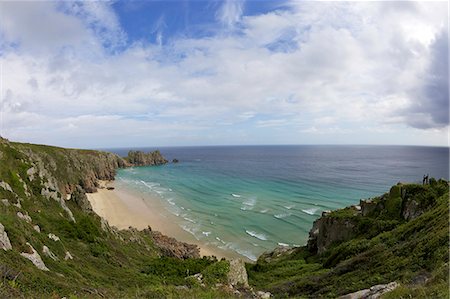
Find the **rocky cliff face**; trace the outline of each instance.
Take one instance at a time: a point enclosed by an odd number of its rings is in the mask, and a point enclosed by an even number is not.
[[[124,159],[132,166],[143,166],[160,165],[168,163],[168,160],[165,159],[157,149],[156,151],[145,153],[141,151],[129,151],[128,156]]]
[[[309,238],[307,246],[311,252],[321,254],[332,244],[340,243],[354,238],[360,235],[366,234],[369,229],[376,231],[376,226],[380,227],[378,233],[383,231],[383,229],[389,229],[389,226],[383,227],[386,223],[401,223],[415,219],[424,213],[435,204],[435,200],[440,194],[439,188],[434,188],[438,191],[430,192],[429,188],[443,186],[448,186],[446,181],[445,180],[432,181],[433,186],[425,186],[414,184],[405,184],[399,183],[391,188],[389,192],[375,198],[361,200],[359,205],[356,205],[332,212],[324,212],[320,218],[315,221],[312,228],[309,233]],[[368,228],[371,224],[373,228]],[[442,188],[442,192],[446,191]]]

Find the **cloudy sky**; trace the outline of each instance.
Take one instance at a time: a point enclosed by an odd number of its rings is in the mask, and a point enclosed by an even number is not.
[[[132,146],[256,144],[401,144],[448,145],[449,120],[448,51],[448,2],[383,2],[236,1],[164,1],[40,2],[0,1],[0,100],[0,135],[12,140],[65,146],[98,148]]]

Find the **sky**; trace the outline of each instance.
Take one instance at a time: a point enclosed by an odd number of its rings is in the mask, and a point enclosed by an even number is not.
[[[222,1],[184,1],[0,1],[0,135],[14,141],[48,144],[68,147],[95,148],[157,146],[291,144],[379,144],[449,146],[449,95],[448,2],[373,1],[351,2],[226,0]]]

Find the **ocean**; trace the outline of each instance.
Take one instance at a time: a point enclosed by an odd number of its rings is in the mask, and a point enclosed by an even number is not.
[[[306,244],[312,223],[326,210],[331,210],[359,203],[360,199],[374,197],[388,191],[390,187],[398,182],[421,182],[424,174],[439,178],[449,179],[449,149],[444,147],[396,146],[368,146],[295,145],[289,146],[219,146],[197,147],[164,147],[158,148],[169,161],[175,158],[180,162],[154,167],[137,167],[118,170],[116,182],[139,193],[145,198],[146,193],[161,200],[167,212],[174,215],[178,225],[201,242],[256,260],[260,254],[277,246],[298,246]],[[129,149],[107,149],[125,157]],[[156,148],[133,148],[133,150],[151,151]]]

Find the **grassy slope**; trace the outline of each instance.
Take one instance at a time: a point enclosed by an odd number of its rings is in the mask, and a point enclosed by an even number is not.
[[[158,250],[154,247],[150,238],[143,233],[126,231],[115,233],[102,230],[100,220],[96,215],[83,213],[75,203],[66,201],[74,215],[76,223],[71,222],[57,201],[43,197],[40,193],[43,183],[39,178],[29,182],[26,172],[31,166],[29,156],[21,151],[30,149],[47,163],[52,163],[58,166],[51,171],[55,177],[71,183],[76,183],[83,174],[81,170],[70,169],[64,165],[70,165],[74,161],[67,160],[68,150],[53,147],[7,143],[1,142],[0,147],[0,180],[7,182],[13,189],[13,193],[0,188],[0,199],[7,199],[11,203],[17,202],[17,197],[22,198],[22,207],[0,205],[0,222],[4,225],[13,246],[13,250],[7,251],[0,250],[0,297],[25,297],[60,298],[64,296],[91,297],[104,296],[109,298],[126,297],[146,297],[150,298],[165,297],[195,298],[200,297],[228,297],[227,293],[207,287],[205,288],[185,280],[186,276],[201,272],[205,273],[208,281],[212,284],[223,279],[222,271],[223,263],[202,259],[194,259],[186,261],[167,259],[166,263],[171,263],[170,271],[164,272]],[[52,271],[46,272],[37,269],[31,262],[20,256],[20,252],[29,251],[27,241],[38,251],[46,265]],[[57,262],[41,253],[44,244],[58,257]],[[32,219],[31,224],[19,219],[16,215],[19,211],[30,215]],[[71,154],[77,153],[81,155],[99,155],[99,152],[73,150]],[[56,242],[46,237],[51,232],[62,239]],[[71,252],[75,259],[64,261],[65,251]],[[26,183],[32,195],[27,197],[22,181]],[[176,285],[189,285],[190,289],[178,289]],[[33,229],[35,224],[40,226],[41,234]]]
[[[255,265],[248,265],[249,282],[257,288],[268,290],[280,297],[288,296],[309,297],[334,297],[369,287],[373,285],[397,281],[404,285],[385,297],[390,298],[417,298],[449,298],[448,279],[448,266],[449,230],[448,205],[449,201],[448,186],[445,181],[433,186],[408,185],[407,188],[420,204],[430,204],[429,210],[417,218],[408,222],[400,221],[395,207],[373,216],[368,224],[360,218],[359,235],[350,241],[335,245],[320,256],[313,255],[304,247],[295,250],[289,254],[285,254],[267,263],[262,257]],[[348,209],[333,213],[335,217],[355,217]],[[425,277],[429,280],[421,285],[417,282],[420,277]],[[385,226],[387,220],[391,225]],[[378,221],[382,224],[377,226]]]

